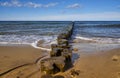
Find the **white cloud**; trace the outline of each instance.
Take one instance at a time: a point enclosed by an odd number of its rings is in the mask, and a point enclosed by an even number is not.
[[[76,3],[75,4],[69,5],[65,8],[80,8],[82,6],[80,4]]]
[[[0,6],[9,7],[26,7],[39,8],[47,8],[56,6],[58,3],[54,2],[56,3],[52,3],[44,4],[36,3],[32,2],[22,3],[17,0],[12,0],[9,2],[5,1],[7,2],[0,2]]]
[[[32,3],[34,2],[29,2],[23,5],[26,7],[30,7],[37,8],[41,8],[42,6],[42,4]]]
[[[44,7],[48,7],[46,8],[50,7],[53,7],[57,5],[59,3],[50,3],[49,4],[42,6]]]
[[[5,1],[7,2],[2,2],[1,1],[0,6],[11,7],[21,7],[22,5],[19,1],[15,0],[13,0],[10,2]]]

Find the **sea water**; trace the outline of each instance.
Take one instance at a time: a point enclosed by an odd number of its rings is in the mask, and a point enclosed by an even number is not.
[[[49,45],[53,43],[56,43],[56,39],[59,34],[65,32],[70,24],[72,23],[70,22],[66,22],[62,21],[56,22],[58,21],[0,21],[0,44],[3,45],[7,45],[22,44],[32,45],[33,47],[38,48],[36,45],[37,45],[37,42],[41,40],[41,42],[42,40],[44,45]]]
[[[74,33],[73,37],[79,39],[89,41],[93,41],[99,43],[113,43],[120,44],[120,21],[77,21],[79,22],[75,22]]]
[[[71,21],[0,21],[0,45],[7,45],[20,44],[24,44],[31,45],[36,48],[38,48],[37,45],[38,41],[42,40],[44,45],[49,45],[55,43],[56,43],[57,36],[61,33],[65,32],[70,25],[71,25]],[[120,44],[120,21],[75,21],[73,33],[72,37],[75,38],[87,41],[96,41],[94,42],[99,43]]]

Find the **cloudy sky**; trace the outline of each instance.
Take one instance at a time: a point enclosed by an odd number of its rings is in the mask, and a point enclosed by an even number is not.
[[[0,20],[29,20],[50,21],[84,21],[96,21],[100,20],[114,21],[120,21],[120,0],[0,0]]]

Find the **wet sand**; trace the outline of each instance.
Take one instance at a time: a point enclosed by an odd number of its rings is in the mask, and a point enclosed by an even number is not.
[[[63,73],[57,73],[61,75],[62,75],[67,78],[120,78],[120,48],[115,46],[115,47],[112,48],[112,46],[108,47],[108,46],[102,44],[102,45],[100,44],[98,48],[96,45],[97,44],[85,44],[75,43],[74,45],[73,43],[73,48],[78,48],[78,51],[75,51],[73,52],[74,66],[68,70]],[[37,59],[42,56],[43,56],[45,51],[39,50],[41,49],[36,49],[32,47],[28,46],[12,46],[14,47],[6,46],[0,46],[0,73],[4,72],[11,68],[21,65],[31,63],[31,64],[23,66],[11,71],[6,74],[2,76],[0,76],[0,78],[40,78],[40,71],[38,67],[35,63],[36,59]],[[77,75],[73,77],[71,76],[71,72],[70,72],[72,69],[79,70],[79,75]]]
[[[120,48],[118,49],[116,49],[108,51],[107,52],[103,51],[102,52],[97,54],[84,56],[80,55],[80,57],[77,61],[74,67],[74,69],[79,69],[81,72],[79,76],[76,78],[120,78]],[[117,57],[114,57],[115,56]],[[117,60],[114,60],[115,59]]]
[[[75,43],[74,42],[73,47],[78,49],[78,51],[75,51],[73,54],[77,57],[79,58],[74,58],[75,62],[73,68],[72,68],[68,71],[67,72],[65,75],[67,76],[65,77],[71,78],[71,70],[74,69],[80,71],[79,74],[80,75],[76,75],[72,78],[120,78],[120,48],[119,44],[105,44],[83,43],[84,44],[80,43]]]

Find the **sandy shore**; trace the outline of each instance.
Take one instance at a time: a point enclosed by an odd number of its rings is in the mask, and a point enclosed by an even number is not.
[[[58,73],[61,74],[67,78],[72,78],[71,76],[71,71],[72,69],[79,70],[79,75],[75,75],[73,78],[120,78],[120,48],[117,44],[117,46],[102,44],[87,44],[73,43],[73,48],[77,48],[79,50],[74,52],[73,53],[73,58],[74,66],[70,69],[66,71],[63,73]],[[41,49],[36,49],[32,47],[28,46],[5,46],[0,46],[0,73],[2,73],[8,70],[17,66],[25,64],[31,63],[33,64],[26,65],[22,67],[20,67],[16,69],[9,72],[8,73],[1,76],[0,77],[1,78],[40,78],[40,72],[37,65],[35,63],[36,59],[44,55],[45,51],[39,50]]]
[[[80,55],[80,57],[77,61],[74,67],[74,69],[79,70],[81,71],[79,76],[76,78],[120,78],[120,48],[118,49],[111,50],[106,52],[107,51],[102,51],[102,52],[97,54],[84,56]]]
[[[12,76],[13,75],[9,76],[8,77],[9,78],[17,78],[14,76],[20,75],[18,74],[17,74],[18,72],[17,71],[18,69],[20,73],[20,70],[22,73],[23,69],[24,69],[28,66],[28,68],[29,70],[28,70],[25,72],[28,72],[29,73],[27,75],[31,73],[31,72],[29,72],[27,71],[31,71],[30,70],[30,68],[33,72],[33,67],[34,69],[34,70],[37,69],[37,66],[34,66],[37,64],[34,64],[36,61],[38,59],[43,56],[44,56],[45,51],[39,50],[41,49],[36,49],[30,46],[0,46],[0,74],[2,74],[2,73],[10,70],[17,67],[20,67],[18,68],[14,70],[11,71],[14,72],[12,71],[16,71],[13,73],[17,72],[16,73],[16,75]],[[20,65],[26,65],[22,67],[21,67],[18,66],[22,66]],[[5,77],[2,78],[7,78],[7,77],[6,75]],[[29,66],[33,66],[31,67],[29,67]],[[8,72],[8,73],[12,73],[10,72]],[[22,77],[23,78],[26,76]],[[0,77],[1,78],[2,76]]]
[[[119,44],[104,44],[88,43],[82,43],[84,44],[78,43],[73,43],[73,47],[78,49],[78,51],[73,53],[77,58],[74,57],[75,63],[74,62],[74,67],[70,69],[65,75],[69,78],[71,74],[71,71],[70,70],[75,69],[76,71],[80,71],[79,74],[80,75],[76,75],[72,78],[120,78],[120,48]]]

